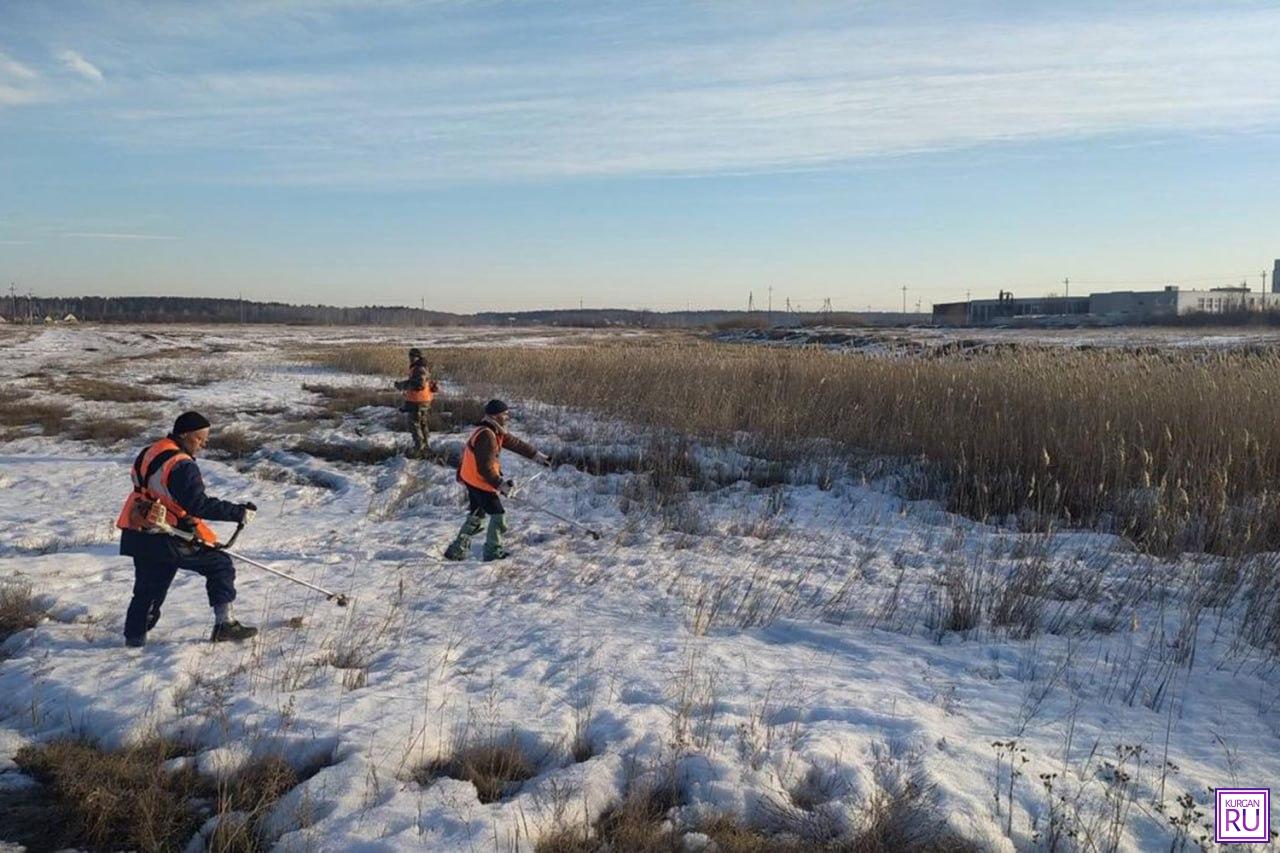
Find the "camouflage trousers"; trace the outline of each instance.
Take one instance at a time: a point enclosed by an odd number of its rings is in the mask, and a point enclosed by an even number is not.
[[[414,444],[414,451],[417,456],[424,458],[430,453],[428,444],[429,432],[428,419],[430,410],[424,406],[408,410],[406,415]]]

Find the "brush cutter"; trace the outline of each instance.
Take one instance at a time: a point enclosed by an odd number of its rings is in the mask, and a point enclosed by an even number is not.
[[[151,519],[151,525],[158,531],[197,546],[225,552],[229,556],[249,564],[269,573],[293,582],[325,595],[326,599],[333,601],[340,607],[346,607],[349,602],[348,596],[330,591],[231,550],[229,546],[233,544],[245,525],[239,524],[234,534],[226,543],[206,543],[194,534],[171,526],[164,517],[164,512],[162,507],[159,519]]]
[[[542,471],[529,478],[518,481],[507,496],[513,498],[517,496],[517,493],[524,489],[547,473],[546,471]]]
[[[526,498],[513,495],[508,495],[507,497],[559,520],[567,523],[584,531],[594,540],[600,540],[602,536],[599,532],[576,520],[556,512],[541,504]]]

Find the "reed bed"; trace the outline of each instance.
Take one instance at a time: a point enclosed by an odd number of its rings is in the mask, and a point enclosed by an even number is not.
[[[427,356],[435,374],[708,440],[742,440],[744,434],[785,459],[799,459],[824,446],[839,452],[898,456],[922,462],[926,494],[942,499],[953,510],[978,519],[1003,519],[1014,513],[1031,526],[1061,523],[1118,532],[1153,554],[1192,551],[1235,554],[1280,548],[1280,421],[1280,351],[1014,349],[1000,352],[913,359],[890,359],[806,349],[755,347],[682,341],[655,345],[434,349]],[[319,356],[329,365],[348,371],[394,375],[404,371],[400,347],[337,347]]]

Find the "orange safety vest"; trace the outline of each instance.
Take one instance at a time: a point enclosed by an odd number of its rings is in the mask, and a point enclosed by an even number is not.
[[[168,485],[171,472],[178,463],[191,459],[172,438],[166,437],[151,445],[140,457],[132,470],[134,488],[125,501],[116,523],[117,528],[150,533],[156,532],[147,521],[150,504],[157,502],[164,507],[173,526],[189,516],[194,523],[194,533],[204,543],[212,545],[217,541],[216,534],[204,521],[191,515],[170,495]]]
[[[403,394],[406,402],[422,405],[429,404],[433,398],[433,393],[431,387],[431,382],[428,378],[422,389],[405,388]],[[409,378],[412,379],[412,367]]]
[[[489,483],[480,473],[474,450],[474,443],[482,430],[489,430],[495,434],[497,447],[495,453],[495,461],[503,446],[504,435],[486,425],[476,426],[476,428],[466,442],[457,475],[459,481],[474,488],[491,493],[497,493],[498,489]]]

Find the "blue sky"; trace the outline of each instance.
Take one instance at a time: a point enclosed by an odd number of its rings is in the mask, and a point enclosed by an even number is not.
[[[406,0],[206,0],[202,3],[0,0],[0,283],[44,294],[233,294],[298,302],[412,304],[462,311],[570,306],[745,307],[748,293],[805,308],[900,308],[903,284],[912,305],[1010,289],[1024,295],[1072,289],[1253,283],[1280,252],[1280,4],[1272,2],[686,2],[410,2]]]

